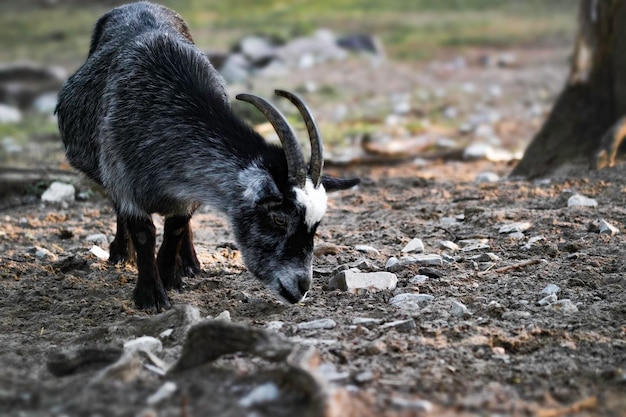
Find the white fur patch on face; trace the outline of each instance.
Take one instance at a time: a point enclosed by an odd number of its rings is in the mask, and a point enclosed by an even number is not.
[[[239,183],[245,188],[244,193],[244,197],[252,202],[253,204],[256,203],[261,196],[267,181],[267,172],[259,167],[255,164],[252,164],[239,173],[238,178]]]
[[[327,194],[322,183],[316,189],[311,180],[307,178],[304,188],[294,187],[297,202],[305,208],[305,221],[310,231],[315,224],[320,222],[325,213],[327,206]]]

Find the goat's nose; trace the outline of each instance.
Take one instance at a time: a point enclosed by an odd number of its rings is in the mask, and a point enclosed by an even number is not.
[[[297,278],[297,285],[299,290],[302,297],[303,298],[309,290],[311,286],[311,277],[307,274],[305,275],[299,275]]]

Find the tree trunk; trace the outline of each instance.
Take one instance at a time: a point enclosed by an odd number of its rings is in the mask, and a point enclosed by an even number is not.
[[[568,162],[587,161],[592,169],[613,165],[619,145],[626,135],[626,93],[626,0],[580,0],[579,25],[570,72],[566,85],[556,101],[546,121],[527,148],[523,157],[510,175],[533,178],[550,174],[554,169]]]

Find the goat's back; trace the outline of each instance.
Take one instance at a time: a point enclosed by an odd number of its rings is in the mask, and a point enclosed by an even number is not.
[[[76,168],[82,171],[93,180],[102,185],[102,173],[99,165],[100,153],[99,136],[103,121],[109,110],[105,94],[112,81],[120,77],[118,61],[122,60],[128,48],[142,36],[151,32],[165,34],[172,37],[173,42],[193,43],[186,24],[178,14],[172,10],[162,6],[146,2],[139,2],[118,7],[103,15],[97,22],[93,32],[88,57],[84,65],[66,81],[59,94],[57,108],[60,132],[65,146],[67,159]]]

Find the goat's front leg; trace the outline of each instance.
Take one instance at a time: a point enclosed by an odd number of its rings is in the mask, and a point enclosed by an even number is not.
[[[141,309],[155,309],[160,312],[162,308],[170,308],[170,302],[160,277],[155,258],[156,232],[155,226],[150,218],[129,218],[126,222],[127,228],[131,239],[135,247],[137,255],[137,260],[138,278],[133,294],[133,298],[137,307]]]
[[[126,221],[124,217],[118,214],[116,224],[116,232],[114,240],[110,243],[110,250],[109,263],[114,264],[123,263],[129,261],[133,262],[135,253],[128,235]]]
[[[182,277],[187,276],[193,276],[200,271],[200,266],[196,256],[192,241],[192,234],[189,222],[191,216],[172,216],[165,219],[163,242],[159,250],[157,258],[157,263],[160,276],[166,289],[182,289]]]

